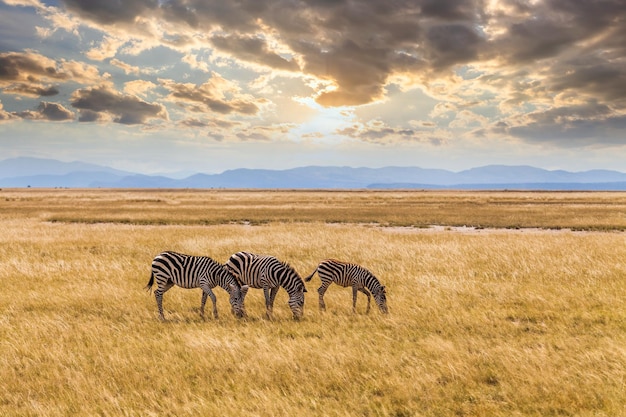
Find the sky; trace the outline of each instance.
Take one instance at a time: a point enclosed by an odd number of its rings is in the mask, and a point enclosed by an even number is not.
[[[626,6],[625,0],[161,0],[0,0],[0,160],[23,156],[89,162],[140,173],[217,173],[236,168],[285,169],[308,165],[365,167],[412,166],[458,171],[491,164],[524,165],[573,171],[611,169],[626,172]]]

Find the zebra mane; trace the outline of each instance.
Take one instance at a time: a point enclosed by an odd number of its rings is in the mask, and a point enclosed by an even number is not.
[[[285,261],[279,260],[280,264],[285,268],[291,272],[297,277],[298,281],[297,281],[299,286],[300,284],[305,290],[306,292],[306,288],[304,282],[304,281],[300,275],[295,269],[295,268]]]
[[[279,260],[280,264],[284,267],[290,270],[295,273],[295,274],[299,276],[299,275],[293,266],[292,266],[286,261]]]
[[[239,282],[232,273],[228,267],[224,264],[218,263],[219,267],[220,267],[220,271],[224,279],[226,279],[228,284],[234,284],[237,288],[241,289],[241,285]]]
[[[376,275],[366,268],[361,266],[357,264],[353,264],[365,271],[370,278],[371,278],[366,284],[366,288],[373,292],[382,290],[383,292],[385,288],[377,277]],[[367,285],[367,283],[371,284],[372,285]]]

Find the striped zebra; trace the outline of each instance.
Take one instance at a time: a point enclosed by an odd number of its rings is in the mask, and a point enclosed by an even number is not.
[[[353,311],[356,312],[356,308],[357,292],[360,291],[367,296],[367,308],[366,313],[369,313],[370,307],[370,291],[373,296],[379,308],[382,313],[388,313],[385,288],[371,272],[363,267],[356,264],[341,261],[333,259],[328,259],[321,262],[313,272],[304,281],[309,282],[317,271],[321,281],[321,285],[318,290],[319,296],[319,307],[321,311],[326,309],[323,297],[330,284],[334,282],[343,287],[352,286],[353,300]]]
[[[158,287],[154,292],[159,313],[161,320],[165,320],[163,312],[162,302],[164,293],[175,285],[186,289],[201,288],[203,292],[200,309],[200,314],[204,319],[204,312],[207,296],[211,298],[214,318],[218,318],[216,299],[212,289],[219,285],[230,294],[230,301],[232,312],[236,317],[244,317],[245,311],[243,303],[248,287],[240,285],[224,266],[208,257],[187,255],[170,251],[165,251],[156,256],[152,262],[152,269],[150,279],[144,290],[151,291],[155,279]]]
[[[252,254],[247,252],[237,252],[231,256],[225,265],[241,285],[247,285],[252,288],[263,289],[266,303],[266,316],[271,319],[275,297],[280,287],[284,288],[289,294],[288,304],[296,321],[303,316],[305,286],[299,274],[288,264],[279,260],[273,256]]]

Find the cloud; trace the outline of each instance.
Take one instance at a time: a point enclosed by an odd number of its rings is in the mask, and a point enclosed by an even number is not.
[[[287,125],[271,125],[269,126],[255,126],[244,129],[236,133],[236,137],[242,141],[265,142],[269,142],[285,135],[293,126]]]
[[[190,83],[179,83],[172,80],[160,80],[163,87],[170,91],[169,99],[179,104],[184,106],[191,111],[204,113],[209,112],[224,114],[229,114],[233,113],[245,115],[253,115],[258,113],[260,105],[264,104],[265,100],[261,99],[255,99],[245,94],[241,94],[234,84],[215,74],[210,78],[205,84],[197,85]]]
[[[197,118],[188,118],[180,121],[181,125],[192,128],[198,128],[223,129],[229,129],[241,125],[241,123],[227,120],[214,118],[209,120],[201,120]]]
[[[137,66],[133,66],[123,62],[118,59],[111,59],[110,63],[115,66],[121,69],[127,74],[139,74],[142,72],[141,68]]]
[[[132,0],[122,1],[100,0],[64,0],[64,3],[69,10],[77,13],[84,17],[99,23],[107,25],[119,23],[130,23],[134,22],[136,18],[157,8],[159,3],[157,0]]]
[[[475,113],[468,110],[462,110],[458,112],[457,111],[455,119],[450,122],[448,126],[453,129],[462,128],[481,128],[489,126],[489,120],[484,116]]]
[[[239,59],[246,61],[264,65],[277,70],[294,71],[300,70],[298,64],[293,60],[288,60],[271,50],[264,39],[252,36],[244,36],[230,35],[226,36],[220,35],[211,37],[211,43],[218,49],[229,53]]]
[[[53,96],[59,94],[58,88],[54,86],[45,86],[38,84],[29,84],[20,83],[18,84],[14,84],[7,87],[3,90],[5,93],[16,94],[26,96],[36,97],[49,96]]]
[[[36,110],[27,110],[13,113],[14,116],[24,119],[54,121],[71,121],[75,119],[75,114],[61,105],[57,103],[41,102]]]
[[[71,98],[71,105],[75,108],[79,110],[81,115],[79,120],[84,122],[88,121],[105,120],[110,117],[114,122],[124,124],[142,124],[151,119],[168,119],[168,113],[163,105],[149,103],[133,95],[129,95],[121,94],[107,87],[97,87],[82,89],[75,91]]]
[[[59,69],[55,61],[35,52],[28,51],[26,52],[14,52],[0,53],[0,85],[8,85],[15,82],[37,82],[49,80],[65,80],[69,78],[69,75]]]
[[[124,92],[131,95],[142,96],[146,95],[150,91],[158,86],[150,81],[140,80],[133,80],[125,83],[124,88]]]
[[[547,81],[547,87],[550,91],[567,96],[572,94],[578,96],[582,93],[590,98],[599,99],[621,109],[626,109],[626,74],[625,63],[620,59],[608,59],[601,54],[594,53],[590,55],[575,58],[558,62],[551,70],[552,76]]]
[[[442,139],[435,139],[431,129],[424,127],[423,129],[411,128],[399,128],[388,126],[384,122],[377,120],[366,123],[356,123],[348,127],[336,130],[337,134],[348,136],[366,142],[385,144],[392,144],[412,142],[419,142],[435,144],[440,144]]]
[[[95,47],[85,53],[85,56],[93,60],[101,61],[105,59],[114,57],[121,45],[122,45],[126,42],[121,39],[117,39],[106,35],[100,44],[99,47]]]
[[[554,107],[543,111],[532,112],[527,115],[509,119],[505,126],[505,130],[513,136],[533,142],[552,142],[566,147],[574,145],[578,146],[583,142],[588,142],[591,138],[595,144],[609,144],[624,143],[623,133],[626,129],[626,114],[615,114],[610,107],[595,101],[591,101],[584,104],[558,107]]]
[[[51,81],[60,82],[67,82],[71,81],[88,84],[95,82],[100,82],[108,78],[107,74],[101,75],[96,67],[83,63],[61,59],[58,62],[33,51],[15,52],[0,53],[0,88],[7,88],[9,93],[43,96],[59,94],[57,87],[43,86],[43,83]]]
[[[425,50],[426,55],[430,58],[430,65],[436,69],[446,69],[456,64],[460,64],[469,63],[477,59],[479,50],[486,41],[471,27],[461,24],[445,24],[433,26],[427,30],[425,39],[428,46]]]
[[[4,110],[2,102],[0,102],[0,122],[4,122],[18,118],[17,117],[17,116]]]

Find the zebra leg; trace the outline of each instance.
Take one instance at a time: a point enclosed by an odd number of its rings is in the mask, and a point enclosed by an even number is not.
[[[159,314],[160,320],[165,321],[162,304],[163,296],[163,292],[160,288],[154,291],[154,293],[155,297]]]
[[[270,289],[267,285],[264,285],[263,288],[265,298],[266,306],[266,318],[268,319],[272,319],[273,305],[271,302],[271,298]]]
[[[322,285],[318,288],[319,298],[319,307],[320,311],[325,311],[326,309],[325,303],[323,298],[326,291],[332,282],[328,281],[323,281],[322,279]]]
[[[357,295],[358,290],[356,286],[354,285],[352,286],[353,300],[353,313],[356,313],[356,309]]]
[[[204,313],[205,305],[207,298],[207,296],[211,298],[213,309],[213,315],[215,319],[218,319],[218,313],[216,303],[216,297],[210,288],[206,287],[203,287],[203,292],[201,305],[200,310],[200,314],[203,319],[204,317]]]
[[[367,305],[366,314],[368,314],[370,310],[371,295],[369,291],[367,289],[363,288],[359,288],[358,290],[364,293],[367,297]]]
[[[279,289],[278,285],[277,287],[275,287],[271,288],[270,293],[270,309],[273,313],[273,307],[276,296]]]
[[[199,311],[201,318],[205,319],[204,318],[204,311],[206,302],[208,295],[203,289],[201,300],[201,303]]]
[[[168,281],[164,287],[160,287],[156,290],[154,292],[157,305],[160,318],[162,321],[166,321],[165,320],[162,303],[164,293],[168,291],[170,288],[174,286],[174,284],[172,281]]]

